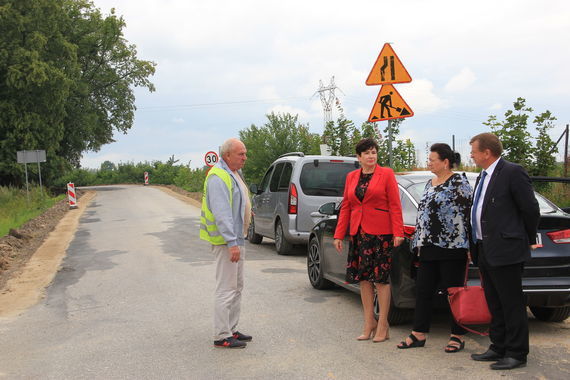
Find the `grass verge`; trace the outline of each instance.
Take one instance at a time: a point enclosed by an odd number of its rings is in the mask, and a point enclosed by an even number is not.
[[[65,197],[64,194],[54,197],[44,191],[43,194],[39,187],[30,188],[29,195],[29,203],[25,189],[20,189],[9,187],[0,187],[0,237],[6,236],[11,228],[17,229],[31,219],[39,215]]]

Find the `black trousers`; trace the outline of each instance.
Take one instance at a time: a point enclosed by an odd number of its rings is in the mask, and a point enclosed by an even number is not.
[[[483,245],[478,243],[479,267],[482,276],[485,295],[492,317],[490,331],[491,349],[499,354],[519,360],[526,360],[529,350],[529,332],[525,298],[522,289],[522,279],[523,263],[503,266],[490,266],[486,260]]]
[[[466,258],[464,259],[446,259],[421,262],[418,270],[416,284],[416,305],[414,315],[414,321],[413,330],[419,332],[427,333],[430,329],[433,309],[433,300],[436,293],[440,288],[444,290],[449,287],[460,286],[464,284],[466,264]],[[464,335],[467,331],[456,323],[449,311],[451,328],[451,334],[458,335]]]

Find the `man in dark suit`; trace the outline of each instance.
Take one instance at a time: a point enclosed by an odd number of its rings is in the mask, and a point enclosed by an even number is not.
[[[495,361],[490,367],[496,370],[506,370],[525,366],[529,349],[529,336],[525,297],[522,290],[522,274],[524,262],[530,260],[532,250],[536,248],[536,237],[540,213],[538,204],[528,175],[521,166],[507,161],[500,157],[503,149],[500,141],[493,133],[483,133],[471,138],[471,157],[477,166],[484,169],[478,179],[474,191],[471,218],[472,227],[471,252],[474,263],[478,265],[481,273],[485,295],[492,317],[490,332],[491,345],[485,353],[471,355],[472,359],[479,361]]]

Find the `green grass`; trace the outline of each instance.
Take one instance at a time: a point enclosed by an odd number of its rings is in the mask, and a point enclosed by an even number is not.
[[[17,229],[31,219],[39,215],[59,201],[65,198],[65,194],[53,197],[46,193],[44,188],[43,198],[39,187],[30,188],[29,196],[30,200],[28,205],[28,203],[25,189],[20,189],[8,187],[0,187],[0,237],[6,236],[11,228]]]

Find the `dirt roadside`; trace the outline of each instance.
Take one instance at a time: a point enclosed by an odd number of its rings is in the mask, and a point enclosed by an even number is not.
[[[16,316],[35,304],[42,298],[45,288],[50,284],[57,272],[76,230],[81,216],[90,202],[97,195],[95,190],[84,191],[78,188],[78,209],[70,210],[66,199],[62,200],[39,216],[31,220],[13,233],[0,238],[0,318],[7,318]],[[201,193],[191,193],[173,186],[153,186],[182,201],[197,207],[201,207]]]
[[[16,241],[13,236],[2,237],[2,256],[7,268],[1,272],[0,277],[4,285],[0,293],[0,318],[13,317],[35,304],[43,295],[44,290],[52,281],[63,258],[79,222],[80,216],[97,193],[93,191],[86,191],[78,200],[78,209],[69,210],[65,200],[60,202],[36,218],[28,222],[18,230],[18,235],[22,237]],[[9,255],[4,254],[9,251]]]

